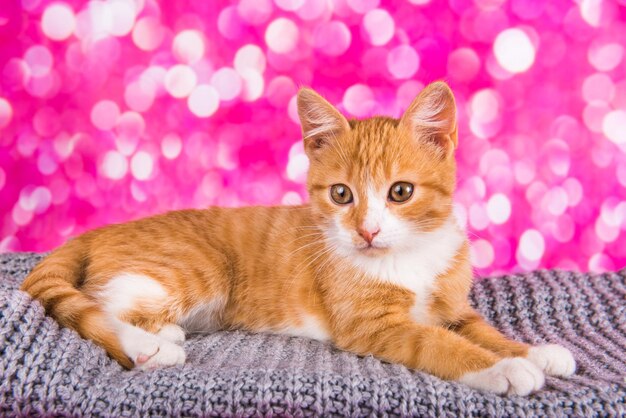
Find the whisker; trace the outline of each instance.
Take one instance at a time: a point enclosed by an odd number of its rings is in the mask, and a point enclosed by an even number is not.
[[[319,244],[319,241],[312,241],[314,242],[310,242],[299,247],[295,250],[288,254],[287,257],[291,257],[292,256],[296,253],[300,251],[313,245]]]
[[[312,263],[320,257],[329,252],[334,250],[334,247],[324,246],[322,249],[310,255],[304,260],[299,263],[294,269],[294,273],[292,278],[287,286],[286,291],[290,290],[296,280],[300,277],[299,272],[305,270]],[[305,266],[301,268],[302,264],[308,262]]]
[[[311,233],[299,236],[287,243],[287,247],[288,246],[302,239],[306,239],[307,238],[323,236],[324,234],[321,232],[313,232],[315,233]]]

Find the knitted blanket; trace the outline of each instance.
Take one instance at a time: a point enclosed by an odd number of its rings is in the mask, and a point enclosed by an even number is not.
[[[528,397],[502,396],[482,392],[397,365],[337,350],[328,344],[302,338],[241,332],[222,332],[190,338],[184,345],[188,356],[185,366],[146,372],[124,370],[92,342],[81,339],[74,331],[59,327],[55,321],[45,315],[41,305],[17,290],[21,281],[42,255],[25,254],[0,254],[0,415],[127,416],[447,416],[626,416],[626,272],[595,275],[550,271],[479,280],[473,288],[472,301],[479,311],[508,336],[531,343],[559,343],[571,350],[579,365],[575,376],[568,379],[548,378],[544,389]]]

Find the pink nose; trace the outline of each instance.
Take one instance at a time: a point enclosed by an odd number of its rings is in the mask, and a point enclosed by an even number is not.
[[[359,228],[357,231],[361,237],[363,237],[368,244],[371,244],[375,236],[380,232],[380,228],[376,228],[371,230],[368,230],[364,228]]]

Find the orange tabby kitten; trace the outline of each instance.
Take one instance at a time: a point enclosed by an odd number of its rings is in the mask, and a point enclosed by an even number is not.
[[[469,241],[454,221],[452,210],[455,175],[454,151],[457,145],[456,109],[453,96],[447,85],[439,81],[426,87],[399,120],[383,117],[349,121],[314,91],[303,89],[298,94],[298,109],[302,124],[305,149],[311,163],[308,179],[310,204],[296,207],[252,207],[179,211],[87,232],[56,250],[34,269],[21,287],[40,302],[63,325],[98,343],[124,367],[146,369],[183,364],[186,356],[181,344],[187,333],[239,328],[259,332],[273,332],[331,341],[336,346],[363,356],[368,354],[484,390],[525,395],[542,387],[545,374],[570,376],[576,367],[570,351],[556,344],[534,347],[510,340],[486,323],[467,301],[473,275],[468,257]]]

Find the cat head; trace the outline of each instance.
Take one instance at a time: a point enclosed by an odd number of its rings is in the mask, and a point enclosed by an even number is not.
[[[397,250],[408,249],[415,245],[424,234],[441,226],[451,217],[456,168],[454,154],[457,144],[456,108],[452,92],[444,82],[436,82],[426,87],[414,100],[401,118],[375,117],[362,120],[348,120],[333,106],[312,90],[303,88],[298,95],[298,111],[302,126],[305,151],[310,161],[307,184],[312,211],[329,244],[344,254],[360,254],[375,257]]]

